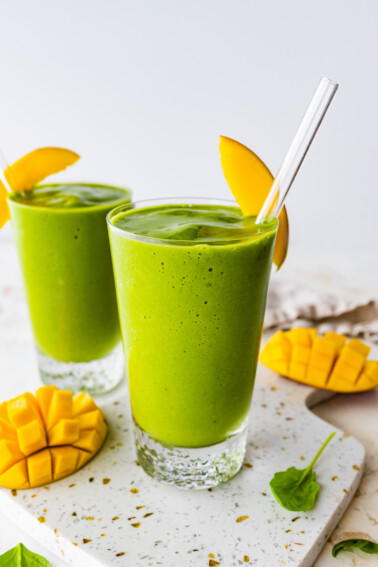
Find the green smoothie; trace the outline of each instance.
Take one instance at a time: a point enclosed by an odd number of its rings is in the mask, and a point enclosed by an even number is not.
[[[187,205],[168,205],[126,210],[118,209],[109,216],[109,229],[124,348],[129,375],[129,384],[132,412],[138,426],[156,440],[182,447],[204,447],[224,441],[244,425],[249,411],[253,387],[277,226],[277,220],[256,227],[252,218],[245,219],[237,206]]]
[[[63,362],[85,362],[102,358],[115,348],[120,339],[119,324],[110,251],[105,219],[108,212],[118,204],[130,202],[130,191],[121,188],[88,184],[56,184],[37,187],[23,194],[13,193],[8,198],[11,214],[13,231],[21,263],[33,331],[38,350],[44,355]]]

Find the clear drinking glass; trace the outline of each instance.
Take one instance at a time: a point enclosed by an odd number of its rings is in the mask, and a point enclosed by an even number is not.
[[[80,184],[46,185],[24,194],[13,193],[8,196],[13,232],[21,264],[30,317],[36,345],[40,375],[44,384],[54,384],[59,388],[101,394],[114,388],[124,376],[124,364],[109,243],[106,224],[106,215],[116,205],[130,201],[131,193],[127,189],[80,183]],[[100,202],[90,205],[75,201],[74,190],[79,194],[83,189],[90,194],[95,189],[107,197],[109,190],[117,193],[111,202]],[[55,191],[61,192],[56,197]]]
[[[238,239],[222,236],[208,241],[174,240],[137,235],[114,224],[124,215],[134,215],[142,209],[157,211],[166,205],[216,208],[227,207],[240,212],[235,203],[228,201],[180,198],[146,201],[115,209],[108,216],[108,223],[122,334],[128,377],[138,460],[147,473],[161,481],[187,488],[207,488],[227,480],[237,473],[242,464],[245,452],[248,417],[252,395],[278,220],[273,219],[260,227],[258,234],[248,235],[240,233]]]

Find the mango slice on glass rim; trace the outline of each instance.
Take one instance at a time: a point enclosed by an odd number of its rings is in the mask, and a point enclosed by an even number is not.
[[[331,332],[325,333],[323,337],[318,336],[315,329],[299,328],[285,332],[279,331],[273,335],[262,350],[259,361],[272,370],[286,377],[310,386],[342,393],[351,393],[360,392],[372,389],[378,386],[378,361],[366,360],[371,348],[364,343],[353,338],[348,341],[346,336]]]
[[[7,193],[8,193],[5,186],[1,180],[0,181],[0,229],[5,225],[8,220],[10,220],[10,213],[7,201]]]
[[[4,176],[13,192],[22,192],[30,190],[36,185],[49,176],[59,172],[74,164],[81,157],[76,153],[67,149],[56,147],[44,147],[32,151],[21,158],[11,165],[4,171]],[[0,228],[10,219],[9,208],[6,200],[7,190],[0,179]]]
[[[81,392],[74,397],[72,392],[59,390],[52,385],[39,388],[35,396],[28,392],[0,405],[0,486],[12,489],[20,489],[33,488],[65,477],[75,472],[90,460],[100,449],[107,435],[107,427],[103,414],[89,395]]]
[[[251,150],[246,146],[235,140],[221,135],[219,147],[223,172],[230,189],[245,216],[256,216],[259,212],[268,194],[273,182],[273,176],[262,160]],[[283,264],[287,254],[289,239],[289,226],[287,212],[284,206],[279,216],[279,224],[273,258],[273,261],[278,270]]]

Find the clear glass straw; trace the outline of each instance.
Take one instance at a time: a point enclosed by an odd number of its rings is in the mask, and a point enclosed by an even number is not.
[[[298,172],[310,146],[325,115],[338,88],[338,84],[326,78],[322,78],[316,90],[287,153],[275,178],[269,193],[256,219],[256,224],[261,224],[270,216],[278,217],[286,198],[290,188]]]

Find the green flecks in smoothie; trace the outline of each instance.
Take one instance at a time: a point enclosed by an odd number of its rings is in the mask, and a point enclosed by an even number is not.
[[[68,183],[62,184],[40,185],[29,191],[22,193],[11,193],[10,200],[30,206],[54,208],[73,208],[92,207],[112,203],[116,204],[125,201],[125,193],[130,199],[130,193],[126,189],[110,186],[91,184]]]
[[[254,223],[254,217],[244,217],[239,208],[226,206],[194,205],[166,205],[166,206],[126,211],[121,212],[113,218],[112,222],[114,226],[130,233],[155,239],[191,242],[214,242],[245,239],[245,238],[257,236],[268,229],[269,230],[269,223],[259,226]],[[273,221],[270,225],[274,227],[276,221]],[[209,268],[210,273],[213,268]]]

